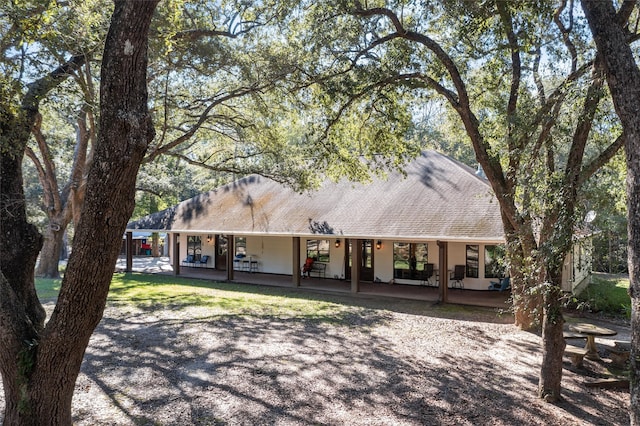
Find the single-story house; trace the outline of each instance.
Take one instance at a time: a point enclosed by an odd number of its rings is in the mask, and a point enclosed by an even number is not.
[[[387,178],[376,178],[367,183],[325,181],[319,190],[301,193],[268,178],[252,175],[184,201],[173,207],[130,223],[126,231],[166,232],[170,240],[170,253],[176,274],[183,267],[205,267],[226,270],[228,279],[232,280],[235,269],[290,276],[294,285],[300,285],[302,266],[308,257],[314,260],[313,273],[326,278],[351,281],[352,291],[357,292],[360,281],[438,286],[445,299],[448,286],[474,290],[487,290],[491,281],[496,281],[506,273],[501,265],[505,241],[498,203],[486,179],[473,169],[445,155],[432,151],[425,151],[401,172],[389,172]]]

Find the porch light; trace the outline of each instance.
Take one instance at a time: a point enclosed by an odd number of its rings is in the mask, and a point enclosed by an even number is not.
[[[207,242],[210,243],[211,243],[212,239],[212,235],[210,234],[208,235],[207,236]]]
[[[377,240],[376,245],[376,249],[381,249],[382,245],[382,241],[381,240]]]
[[[341,244],[341,240],[340,239],[336,239],[335,243],[335,247],[338,248],[339,248]]]

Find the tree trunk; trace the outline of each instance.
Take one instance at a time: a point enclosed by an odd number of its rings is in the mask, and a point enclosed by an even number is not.
[[[49,225],[46,231],[44,245],[40,253],[40,257],[35,276],[50,278],[59,278],[58,264],[63,246],[63,240],[67,227],[72,219],[77,226],[84,196],[86,176],[85,172],[89,163],[87,152],[92,133],[87,127],[87,107],[84,107],[77,120],[78,124],[74,157],[70,179],[61,192],[59,188],[53,158],[41,128],[42,119],[38,113],[32,132],[37,142],[40,153],[40,158],[30,148],[26,151],[36,167],[43,190],[43,210],[48,217]]]
[[[22,187],[20,152],[2,155],[1,184],[5,184],[5,161],[13,174],[6,182],[12,185],[10,194],[16,193],[22,205],[12,204],[18,218],[9,228],[2,222],[3,242],[8,233],[21,231],[19,242],[14,251],[22,250],[27,257],[12,265],[1,264],[3,274],[0,278],[0,357],[6,403],[4,425],[71,425],[71,402],[75,383],[89,338],[102,316],[123,233],[134,206],[135,182],[138,169],[154,132],[147,106],[146,80],[148,29],[157,1],[115,1],[115,7],[104,50],[101,83],[101,130],[93,163],[87,181],[86,197],[74,240],[74,246],[55,309],[46,327],[42,329],[44,313],[35,296],[33,273],[40,240],[33,227],[27,224]],[[1,244],[3,260],[16,254],[7,252],[13,245]],[[26,309],[39,309],[40,315],[27,315]]]
[[[0,157],[0,269],[0,339],[0,369],[2,374],[6,404],[5,412],[18,412],[21,408],[21,392],[26,385],[27,379],[23,373],[33,354],[33,345],[43,328],[45,313],[37,298],[34,285],[34,270],[36,259],[43,240],[35,227],[27,223],[21,173],[22,154],[6,155]],[[13,416],[5,414],[4,423],[8,425],[19,424]],[[23,283],[31,283],[30,287]],[[21,137],[14,133],[14,137]]]
[[[616,111],[621,121],[625,137],[625,148],[627,169],[628,255],[630,286],[629,290],[632,310],[631,318],[630,391],[630,425],[635,426],[640,425],[640,251],[640,114],[640,72],[627,41],[627,31],[618,17],[611,1],[593,0],[582,0],[582,5],[599,53],[604,59],[607,81]]]
[[[527,265],[520,259],[513,259],[510,269],[512,292],[512,299],[514,318],[514,324],[521,329],[529,331],[540,330],[543,316],[543,311],[541,308],[543,300],[542,295],[536,293],[535,289],[539,287],[540,279],[537,275],[533,276],[528,275],[521,272],[527,269],[531,269],[531,265]]]
[[[152,243],[152,256],[155,257],[160,257],[160,255],[159,234],[157,233],[153,233],[151,237]]]
[[[40,253],[39,260],[36,271],[36,276],[46,278],[59,278],[59,264],[60,256],[63,245],[63,240],[65,228],[61,228],[56,230],[49,226],[44,237],[44,242]]]
[[[539,379],[538,390],[538,396],[548,402],[556,402],[560,400],[561,396],[561,383],[563,367],[563,356],[566,345],[563,334],[564,320],[562,314],[561,298],[562,294],[559,280],[557,283],[548,283],[544,290],[542,334],[542,339],[543,355]]]

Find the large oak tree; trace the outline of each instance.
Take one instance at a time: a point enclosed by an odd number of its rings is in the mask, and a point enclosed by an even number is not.
[[[640,70],[629,44],[632,35],[627,27],[627,21],[637,5],[635,0],[623,2],[618,12],[611,1],[593,0],[582,0],[582,5],[589,23],[599,53],[602,57],[606,71],[607,80],[616,111],[622,123],[625,135],[625,149],[627,169],[628,251],[630,285],[629,290],[632,305],[631,324],[630,389],[631,393],[630,410],[630,425],[640,425],[640,206],[640,114]]]
[[[379,103],[371,102],[374,110],[398,111],[383,104],[391,98],[389,86],[420,95],[418,101],[438,96],[455,113],[499,201],[508,248],[517,323],[528,329],[536,319],[541,318],[543,353],[539,382],[539,397],[556,402],[561,396],[562,359],[564,349],[561,283],[565,259],[572,246],[574,233],[584,212],[579,193],[586,180],[623,145],[623,137],[612,137],[608,126],[606,136],[594,137],[594,125],[607,113],[602,103],[606,96],[601,63],[593,61],[583,33],[576,24],[575,11],[563,2],[556,8],[546,3],[524,3],[497,1],[477,3],[455,1],[438,4],[344,1],[331,6],[310,8],[315,24],[306,42],[321,58],[305,70],[305,76],[314,75],[317,83],[328,96],[334,123],[348,116],[357,99],[378,97]]]
[[[86,198],[74,242],[74,247],[53,314],[46,325],[44,311],[35,293],[33,271],[42,240],[40,234],[27,222],[22,184],[21,162],[28,137],[42,97],[82,62],[82,57],[75,58],[31,85],[19,108],[12,109],[4,103],[0,124],[3,128],[0,155],[0,232],[0,343],[3,348],[0,354],[0,364],[5,392],[5,424],[71,424],[71,402],[75,382],[89,338],[101,319],[123,232],[134,206],[135,180],[140,163],[154,134],[151,117],[147,108],[147,58],[148,30],[157,1],[123,1],[117,0],[104,50],[100,94],[100,129],[94,161],[88,176]],[[101,261],[95,262],[95,252],[100,253]]]

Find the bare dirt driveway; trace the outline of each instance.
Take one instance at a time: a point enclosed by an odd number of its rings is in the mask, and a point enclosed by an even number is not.
[[[225,298],[213,296],[217,303],[203,306],[194,294],[193,303],[176,305],[169,303],[142,305],[110,302],[87,350],[73,402],[75,424],[82,425],[527,425],[628,425],[628,391],[585,388],[584,379],[603,370],[603,364],[585,360],[585,369],[575,371],[565,359],[563,402],[554,406],[535,398],[540,357],[539,336],[519,330],[492,310],[430,305],[422,302],[314,294],[291,290],[288,297],[312,300],[313,310],[238,313]],[[338,311],[324,307],[342,305]],[[276,291],[253,289],[253,293]],[[624,333],[627,325],[616,325]]]

